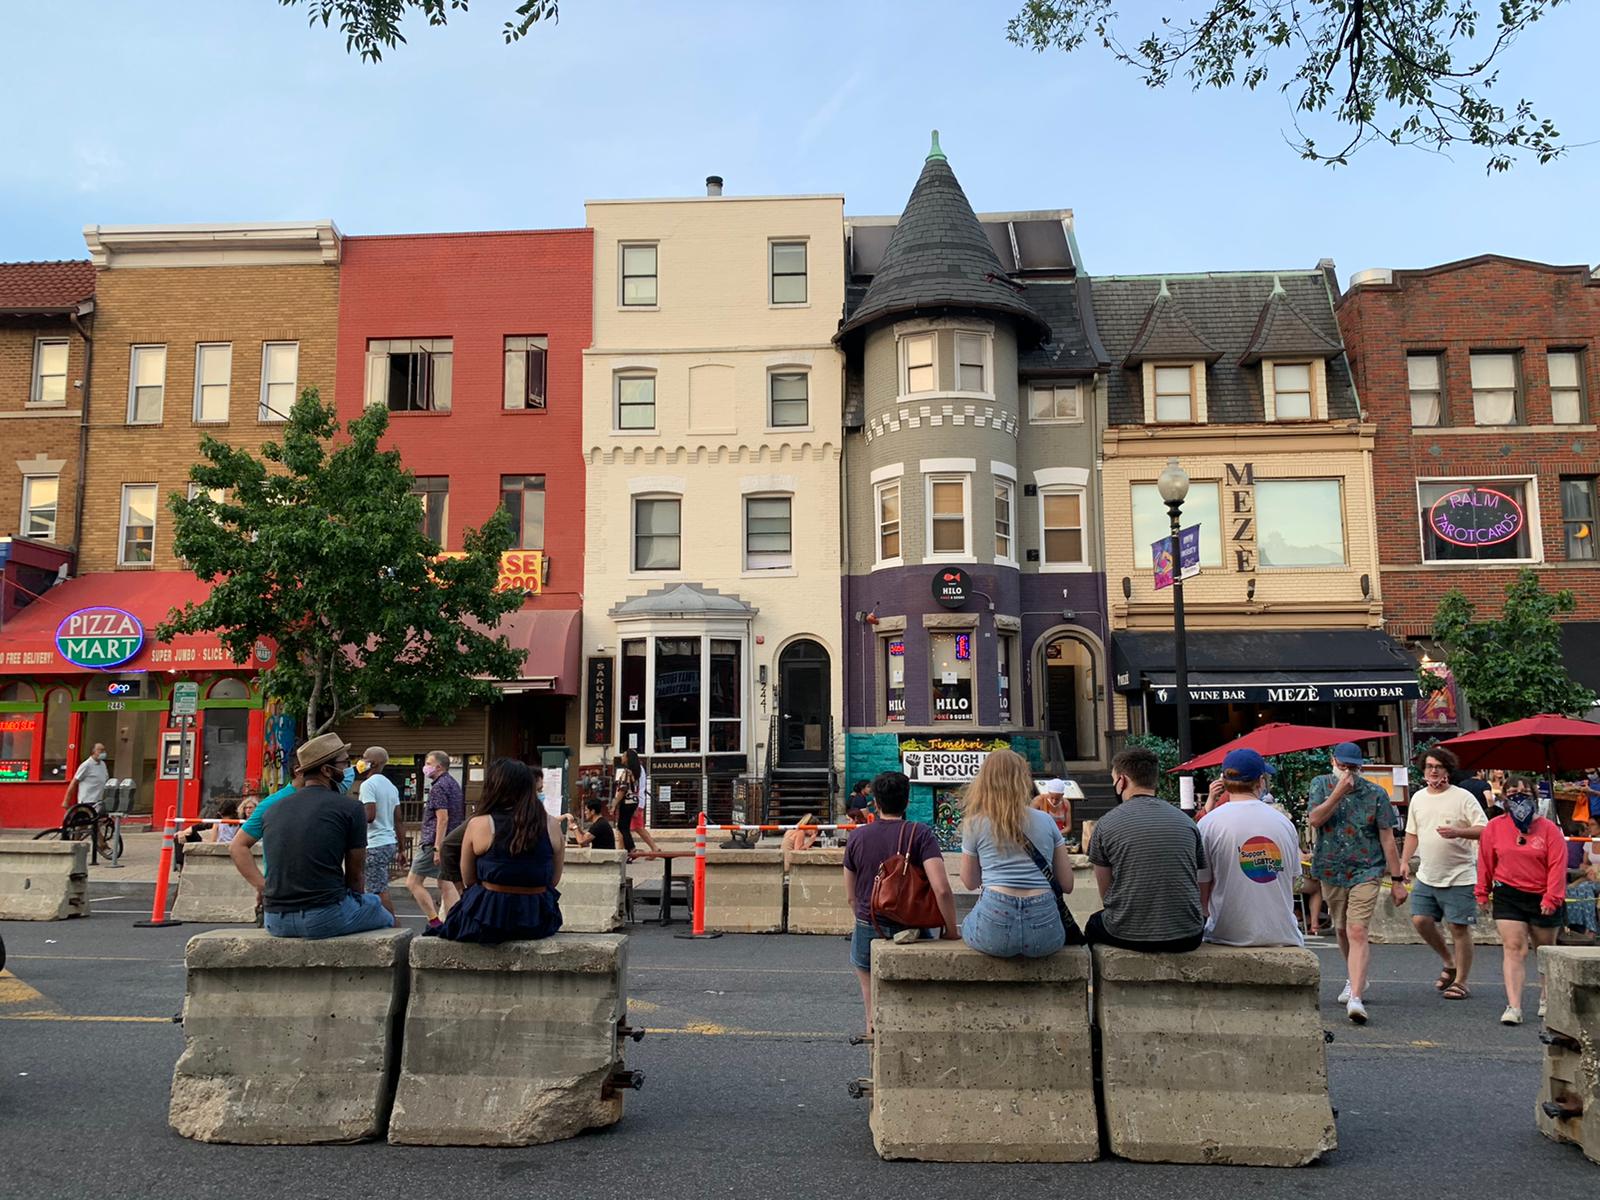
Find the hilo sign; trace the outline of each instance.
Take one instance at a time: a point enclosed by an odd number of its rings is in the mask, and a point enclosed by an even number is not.
[[[72,664],[88,668],[109,668],[125,663],[137,655],[144,644],[145,632],[140,620],[126,611],[108,607],[94,607],[76,611],[68,615],[59,625],[55,635],[55,644],[62,657]]]

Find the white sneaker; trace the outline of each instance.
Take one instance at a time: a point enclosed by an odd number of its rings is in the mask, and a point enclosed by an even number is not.
[[[1352,991],[1350,981],[1346,980],[1342,989],[1337,998],[1337,1003],[1344,1004],[1350,1000]]]
[[[1522,1024],[1523,1020],[1522,1010],[1520,1008],[1508,1005],[1502,1013],[1500,1020],[1503,1025],[1513,1026]]]
[[[1542,1018],[1547,1015],[1547,998],[1541,998],[1537,1011],[1539,1017]]]
[[[1347,1018],[1355,1024],[1363,1025],[1367,1022],[1368,1016],[1362,1000],[1358,997],[1351,996],[1348,1000],[1346,1007]]]

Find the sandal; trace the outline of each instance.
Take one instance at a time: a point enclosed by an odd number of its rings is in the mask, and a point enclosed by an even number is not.
[[[1453,985],[1456,978],[1456,967],[1447,967],[1442,970],[1434,985],[1436,990],[1445,991]]]
[[[1442,998],[1448,1000],[1462,1000],[1470,997],[1471,993],[1465,985],[1453,982],[1441,991]]]

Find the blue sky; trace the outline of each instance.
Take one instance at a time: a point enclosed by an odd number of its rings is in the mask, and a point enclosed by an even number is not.
[[[564,0],[563,20],[507,47],[498,34],[511,0],[481,0],[444,30],[413,27],[411,41],[374,66],[347,55],[341,38],[270,0],[81,0],[22,6],[7,14],[8,66],[0,94],[16,104],[0,169],[0,259],[83,257],[83,224],[332,217],[347,234],[582,225],[585,198],[699,194],[706,174],[724,174],[730,194],[842,192],[853,215],[901,209],[935,128],[977,209],[1074,208],[1086,266],[1100,274],[1305,266],[1333,256],[1344,279],[1360,268],[1418,266],[1491,251],[1564,263],[1600,261],[1593,212],[1600,185],[1600,143],[1563,162],[1486,177],[1481,156],[1371,147],[1340,170],[1301,161],[1285,143],[1291,113],[1281,95],[1150,90],[1099,51],[1038,55],[1009,45],[1003,27],[1021,0],[922,2]],[[1507,101],[1527,91],[1573,141],[1600,140],[1586,49],[1600,43],[1600,4],[1563,8],[1514,48],[1499,89]],[[1124,12],[1153,11],[1153,0],[1126,0]]]

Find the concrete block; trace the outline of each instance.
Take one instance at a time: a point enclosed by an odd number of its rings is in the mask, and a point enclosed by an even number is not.
[[[1089,952],[1069,947],[1045,959],[999,959],[986,956],[957,941],[931,941],[902,945],[880,939],[873,943],[874,1010],[873,1093],[870,1123],[876,1150],[882,1158],[950,1162],[1082,1162],[1100,1157],[1088,1002]]]
[[[255,923],[257,908],[257,894],[235,867],[226,844],[196,843],[185,848],[183,870],[179,876],[177,892],[170,914],[173,920],[202,923]],[[258,845],[251,850],[260,869],[261,853]]]
[[[1535,1104],[1535,1120],[1541,1133],[1552,1140],[1577,1145],[1590,1161],[1600,1162],[1600,947],[1559,947],[1540,947],[1538,964],[1546,979],[1548,1008],[1544,1024],[1546,1034],[1540,1092]],[[1546,1103],[1558,1105],[1562,1111],[1554,1116],[1543,1111]]]
[[[548,939],[484,946],[421,937],[411,944],[411,996],[406,1017],[400,1075],[388,1137],[393,1144],[523,1146],[568,1138],[590,1128],[615,1124],[623,1115],[623,1098],[606,1086],[621,1062],[616,1025],[625,1016],[626,935],[561,933]]]
[[[627,856],[625,851],[568,847],[566,851],[562,878],[559,889],[564,931],[580,933],[603,933],[621,929],[625,923],[624,905]]]
[[[186,949],[187,985],[184,1009],[185,1048],[174,1069],[168,1122],[177,1133],[200,1141],[242,1144],[306,1144],[352,1142],[381,1137],[388,1121],[409,975],[405,953],[414,933],[408,929],[392,929],[314,941],[274,938],[261,929],[208,931],[190,939]]]
[[[1329,1097],[1323,1030],[1318,1010],[1319,964],[1314,954],[1301,948],[1239,948],[1206,946],[1189,954],[1151,954],[1100,947],[1095,948],[1095,1013],[1101,1039],[1102,1100],[1111,1153],[1134,1161],[1272,1166],[1307,1165],[1338,1144]]]
[[[763,850],[708,850],[706,861],[705,908],[707,931],[728,933],[763,933],[782,932],[784,928],[784,875],[781,849]],[[678,864],[686,875],[693,867],[693,859],[684,859]]]
[[[0,839],[0,920],[28,920],[47,921],[88,915],[86,894],[89,846],[87,842]]]
[[[1369,939],[1374,944],[1423,944],[1412,922],[1412,909],[1409,902],[1397,908],[1389,900],[1387,885],[1379,899],[1373,921],[1369,928]],[[1475,944],[1500,945],[1501,939],[1492,916],[1492,902],[1479,907],[1477,922],[1474,927],[1473,939]]]
[[[1089,858],[1085,854],[1072,855],[1073,869],[1073,890],[1067,895],[1068,907],[1081,929],[1092,915],[1103,908],[1102,900]]]
[[[787,932],[799,934],[851,934],[855,921],[852,896],[846,892],[843,877],[844,848],[828,848],[793,852],[790,857],[788,887]]]

